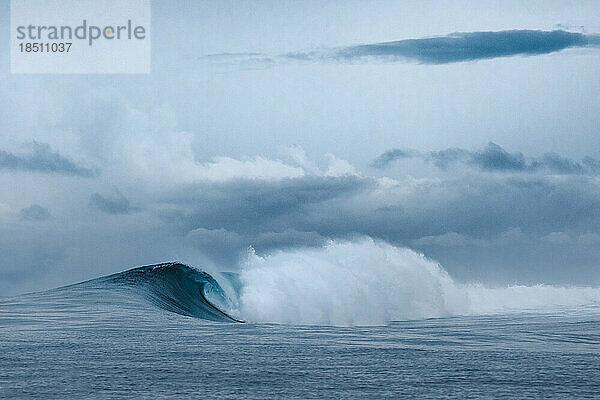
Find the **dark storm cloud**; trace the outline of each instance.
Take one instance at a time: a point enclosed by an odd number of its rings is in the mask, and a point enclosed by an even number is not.
[[[302,231],[314,231],[326,237],[343,237],[354,234],[363,234],[384,239],[400,245],[409,245],[412,240],[452,232],[477,238],[489,238],[515,226],[535,235],[571,229],[581,232],[596,231],[595,223],[600,223],[600,190],[594,178],[582,176],[573,176],[567,179],[531,178],[507,178],[489,176],[489,179],[466,177],[458,179],[418,183],[400,182],[396,187],[384,189],[380,188],[361,194],[351,201],[343,200],[326,203],[316,204],[301,215],[290,214],[281,224]]]
[[[106,213],[111,214],[127,214],[139,211],[139,209],[132,206],[129,200],[123,196],[123,194],[117,191],[114,195],[108,196],[104,196],[98,193],[92,194],[90,198],[90,207],[94,208]]]
[[[485,171],[508,172],[534,172],[538,171],[569,175],[577,174],[582,175],[595,175],[600,173],[600,161],[589,157],[585,158],[580,162],[561,156],[556,153],[545,153],[541,158],[527,157],[519,152],[511,153],[491,141],[483,150],[471,151],[465,149],[453,148],[431,152],[421,152],[414,150],[398,150],[394,149],[384,152],[369,165],[376,168],[385,168],[395,161],[406,158],[419,158],[432,162],[441,169],[445,169],[452,164],[459,163]]]
[[[20,209],[19,215],[22,219],[29,220],[33,220],[42,221],[51,219],[51,215],[48,209],[39,205],[35,204],[21,210]]]
[[[85,177],[92,177],[98,175],[98,172],[78,165],[71,160],[55,151],[54,152],[48,144],[33,142],[30,146],[31,153],[24,155],[17,155],[0,149],[0,170],[19,171],[26,171],[48,173],[52,173]]]
[[[353,59],[367,57],[384,57],[394,59],[408,59],[427,64],[441,64],[520,55],[537,55],[550,53],[573,47],[584,47],[597,44],[597,38],[580,33],[569,32],[561,30],[550,31],[528,30],[507,30],[495,32],[478,32],[456,33],[447,36],[439,37],[413,39],[345,47],[334,53],[334,57],[344,59]]]
[[[350,197],[373,186],[375,182],[371,179],[354,176],[331,177],[311,176],[270,181],[260,180],[235,180],[219,183],[202,183],[190,186],[172,195],[166,202],[172,207],[163,213],[166,218],[182,224],[190,229],[202,228],[213,229],[223,228],[230,231],[260,232],[266,226],[280,220],[284,221],[292,214],[302,214],[308,208],[315,204],[327,202],[336,199]]]
[[[299,232],[315,232],[324,237],[337,237],[355,234],[364,234],[399,242],[417,239],[426,236],[439,235],[449,231],[477,237],[498,233],[508,228],[521,226],[525,229],[540,232],[562,230],[567,226],[595,230],[595,224],[600,222],[600,190],[593,177],[575,175],[566,180],[549,177],[513,177],[465,178],[417,183],[399,182],[390,187],[383,187],[371,179],[352,177],[335,178],[306,177],[270,182],[244,182],[201,185],[186,190],[165,201],[163,217],[189,231],[204,229],[215,235],[221,229],[229,233],[233,232],[241,237],[258,237],[270,232],[283,232],[289,229]],[[203,230],[200,236],[207,236]]]

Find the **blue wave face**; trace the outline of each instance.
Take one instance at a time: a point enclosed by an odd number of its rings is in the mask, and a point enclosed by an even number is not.
[[[222,288],[212,276],[205,272],[194,269],[179,263],[165,263],[156,265],[143,266],[105,277],[90,282],[133,288],[152,304],[164,310],[188,316],[214,321],[243,322],[231,316],[226,310],[231,309],[231,301]]]

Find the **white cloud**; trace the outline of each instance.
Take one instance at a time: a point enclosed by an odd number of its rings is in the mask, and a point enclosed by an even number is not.
[[[328,153],[326,157],[328,161],[328,166],[325,175],[329,176],[333,176],[337,177],[347,175],[359,175],[359,174],[355,167],[346,161],[336,157],[332,154]]]
[[[570,235],[564,232],[553,232],[543,237],[542,236],[541,240],[546,241],[553,244],[559,245],[566,244],[571,242],[571,239]]]
[[[214,181],[225,181],[235,179],[252,179],[275,180],[287,178],[296,178],[306,175],[302,168],[291,166],[279,160],[272,160],[262,156],[258,156],[251,159],[241,160],[228,157],[214,157],[211,162],[197,165],[194,176],[197,179],[202,179]]]

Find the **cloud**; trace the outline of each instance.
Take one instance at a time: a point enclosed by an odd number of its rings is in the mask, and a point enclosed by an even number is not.
[[[553,171],[564,174],[580,174],[585,173],[585,167],[580,163],[561,156],[556,153],[547,153],[539,160],[533,160],[528,168],[535,169],[546,169],[550,171]],[[597,173],[598,171],[593,166],[589,169],[590,173]],[[598,162],[590,158],[585,158],[588,160]]]
[[[27,220],[31,220],[42,221],[51,219],[51,215],[48,209],[39,205],[35,204],[20,210],[19,215],[22,219]]]
[[[556,245],[563,245],[571,242],[571,238],[569,234],[565,232],[552,232],[547,235],[542,237],[541,240],[543,240]]]
[[[212,230],[222,228],[229,231],[258,233],[266,231],[278,231],[286,229],[285,222],[292,215],[301,215],[314,205],[351,197],[374,184],[372,179],[349,175],[336,177],[310,175],[301,177],[276,180],[235,179],[225,182],[200,182],[186,186],[177,191],[172,192],[162,201],[169,207],[161,213],[166,219],[177,223],[190,229],[203,228]]]
[[[393,149],[385,152],[373,160],[369,165],[375,168],[385,168],[397,160],[408,158],[420,158],[432,163],[441,169],[447,169],[451,164],[459,163],[479,169],[483,171],[494,172],[536,172],[540,171],[568,175],[597,175],[600,171],[600,161],[589,157],[584,158],[581,162],[576,161],[552,152],[546,153],[541,157],[527,157],[520,152],[511,153],[493,142],[489,142],[485,149],[474,151],[458,148],[451,148],[439,151],[425,152],[414,150],[401,150]]]
[[[265,55],[265,54],[253,52],[229,53],[223,53],[207,54],[200,57],[199,60],[209,66],[213,66],[225,71],[229,69],[236,70],[259,70],[271,67],[277,63],[276,56]]]
[[[197,179],[204,179],[214,181],[225,181],[237,178],[256,179],[276,179],[300,177],[304,175],[304,169],[288,165],[278,160],[271,160],[260,156],[246,160],[239,160],[228,157],[216,157],[210,162],[202,164],[198,166],[196,175]]]
[[[598,40],[596,36],[590,36],[580,33],[570,32],[562,30],[547,31],[533,30],[508,30],[495,32],[476,32],[456,33],[439,37],[411,39],[389,42],[344,47],[333,53],[332,57],[349,60],[368,57],[376,57],[394,60],[412,60],[427,64],[440,64],[523,55],[537,55],[550,53],[573,47],[585,47],[597,44]],[[310,58],[310,53],[303,56]],[[294,56],[299,58],[300,54]]]
[[[375,168],[382,168],[387,167],[391,163],[396,160],[415,157],[419,156],[420,154],[419,152],[412,150],[391,149],[391,150],[385,152],[372,161],[369,165]]]
[[[522,171],[528,168],[523,154],[519,153],[509,153],[500,146],[492,142],[490,142],[484,150],[471,153],[469,162],[484,170],[495,171],[502,171],[511,170]]]
[[[52,150],[48,144],[33,141],[28,147],[31,149],[30,154],[21,155],[17,155],[0,149],[0,170],[17,171],[23,171],[49,173],[86,177],[93,177],[98,175],[98,172],[78,165],[71,160],[57,152]]]
[[[520,228],[538,232],[541,236],[564,229],[566,225],[588,229],[594,225],[589,211],[600,207],[600,185],[595,177],[574,175],[565,180],[560,177],[528,177],[481,176],[476,179],[469,175],[450,179],[406,179],[400,181],[388,178],[377,179],[350,175],[337,177],[308,175],[300,177],[270,180],[236,179],[224,182],[199,182],[171,192],[156,205],[162,218],[188,231],[199,229],[214,231],[221,229],[255,239],[268,232],[283,232],[289,229],[299,232],[314,232],[323,237],[335,237],[356,234],[375,236],[395,242],[413,241],[427,236],[449,238],[446,234],[477,238],[513,228]]]
[[[123,194],[116,189],[114,195],[108,196],[104,196],[98,193],[95,193],[91,195],[89,203],[91,207],[109,214],[129,214],[140,210],[139,209],[131,205],[129,200],[125,198]]]

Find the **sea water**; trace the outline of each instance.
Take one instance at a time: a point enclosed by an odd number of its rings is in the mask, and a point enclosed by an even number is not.
[[[252,254],[237,274],[206,273],[178,262],[148,266],[54,290],[0,299],[0,398],[299,398],[594,398],[600,395],[600,290],[593,287],[521,286],[495,287],[456,284],[440,266],[413,252],[370,240],[331,244],[322,249],[285,251],[262,257]]]

